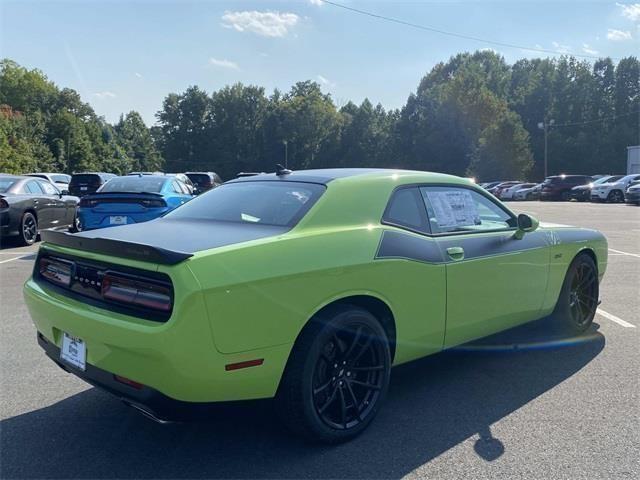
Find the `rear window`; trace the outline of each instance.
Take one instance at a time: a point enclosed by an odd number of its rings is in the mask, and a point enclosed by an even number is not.
[[[322,194],[325,189],[323,185],[293,182],[263,182],[258,181],[225,184],[206,193],[190,201],[166,216],[176,219],[194,219],[292,227],[301,219]]]
[[[54,174],[50,176],[54,182],[61,183],[69,183],[71,177],[69,175],[63,174]]]
[[[187,174],[187,176],[194,184],[199,185],[200,185],[213,182],[210,176],[206,174]]]
[[[141,193],[146,192],[155,193],[159,193],[167,179],[160,177],[146,176],[138,177],[129,176],[125,177],[119,177],[110,180],[102,186],[98,191],[102,193],[109,192],[114,193],[118,192],[125,193]]]
[[[5,178],[5,179],[0,178],[0,193],[5,193],[16,183],[16,179],[9,179]]]
[[[71,177],[70,184],[94,184],[98,185],[102,183],[100,175],[94,174],[76,174]]]

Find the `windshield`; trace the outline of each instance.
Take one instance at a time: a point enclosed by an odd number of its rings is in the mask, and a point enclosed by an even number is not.
[[[0,179],[0,193],[4,193],[8,192],[11,187],[16,183],[16,179],[7,178],[3,178],[5,179]]]
[[[127,176],[129,177],[118,177],[110,180],[101,187],[98,191],[101,193],[115,193],[119,192],[126,193],[144,193],[142,192],[158,193],[161,191],[164,184],[167,180],[166,178],[149,176],[137,177]]]
[[[225,184],[198,197],[166,216],[177,219],[195,219],[292,227],[302,218],[324,191],[325,187],[317,184],[290,182],[264,182],[257,181]]]

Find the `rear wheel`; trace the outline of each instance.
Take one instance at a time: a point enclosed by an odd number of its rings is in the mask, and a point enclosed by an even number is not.
[[[37,219],[33,214],[29,212],[25,212],[21,218],[19,238],[21,245],[32,245],[36,241],[38,233]]]
[[[566,201],[570,200],[570,192],[566,191],[563,191],[561,194],[561,199],[562,201]]]
[[[283,421],[288,428],[310,440],[328,443],[337,443],[351,439],[365,430],[377,413],[387,391],[390,373],[390,349],[386,333],[376,318],[367,311],[355,306],[344,306],[328,311],[319,318],[314,318],[301,334],[292,351],[277,396],[277,407]]]
[[[619,203],[624,201],[624,197],[623,193],[619,190],[614,190],[609,193],[609,194],[607,198],[607,201],[613,203]]]
[[[598,304],[599,292],[599,286],[596,266],[591,256],[583,253],[576,257],[568,269],[554,313],[562,321],[566,324],[569,329],[575,333],[581,333],[587,330],[592,324]]]

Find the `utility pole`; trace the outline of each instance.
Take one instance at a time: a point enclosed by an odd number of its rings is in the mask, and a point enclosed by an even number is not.
[[[283,142],[285,149],[285,159],[284,163],[285,169],[288,169],[288,144],[287,140],[283,140]]]
[[[548,121],[548,123],[546,119],[542,122],[538,122],[538,128],[544,131],[544,178],[547,178],[548,174],[548,134],[549,128],[554,125],[555,121],[552,119]]]

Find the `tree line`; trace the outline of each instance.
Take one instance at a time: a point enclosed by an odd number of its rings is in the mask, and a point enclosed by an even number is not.
[[[228,180],[241,171],[273,171],[275,164],[287,162],[291,169],[335,167],[380,167],[431,170],[486,179],[542,179],[545,136],[538,123],[555,121],[548,134],[549,173],[624,173],[626,166],[626,146],[640,143],[640,62],[633,56],[614,62],[607,57],[591,63],[566,56],[556,59],[522,59],[511,65],[493,51],[462,53],[436,65],[423,78],[402,108],[388,110],[365,99],[360,105],[350,102],[340,106],[313,81],[298,82],[287,92],[275,91],[269,95],[262,87],[237,83],[209,93],[196,86],[166,96],[157,115],[157,124],[148,129],[138,112],[128,112],[113,126],[97,115],[73,89],[59,89],[39,70],[28,70],[9,60],[2,61],[0,75],[0,171],[17,173],[38,170],[73,172],[95,170],[123,173],[134,170],[161,170],[175,172],[212,169]]]

